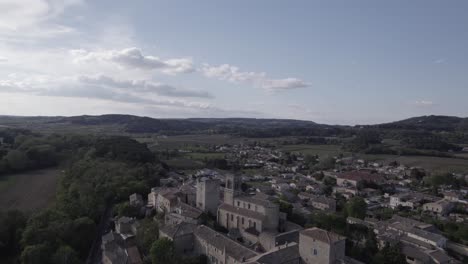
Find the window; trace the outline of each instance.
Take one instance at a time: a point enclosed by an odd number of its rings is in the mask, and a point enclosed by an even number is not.
[[[243,226],[244,224],[244,217],[242,217],[242,222],[241,220]]]
[[[235,220],[234,219],[233,214],[231,214],[231,221]]]
[[[240,207],[240,201],[237,201],[237,206]]]
[[[251,207],[250,202],[248,205],[248,209],[252,208]]]
[[[316,249],[313,249],[313,255],[318,255],[318,253]]]

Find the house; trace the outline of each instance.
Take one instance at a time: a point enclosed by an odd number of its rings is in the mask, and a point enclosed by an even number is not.
[[[302,192],[298,194],[299,199],[303,200],[308,202],[309,205],[316,209],[334,212],[336,211],[336,200],[332,198],[328,198],[324,196],[319,196],[304,192]]]
[[[169,212],[165,214],[165,224],[174,225],[184,222],[187,223],[196,224],[200,224],[202,221],[202,216],[203,212],[202,210],[184,203],[179,203],[174,209],[172,212]]]
[[[454,203],[450,201],[443,199],[440,200],[435,202],[427,203],[423,204],[423,211],[429,212],[441,216],[445,216],[449,214],[452,210],[454,207]]]
[[[346,238],[334,233],[314,227],[307,229],[301,231],[299,237],[299,252],[303,263],[310,264],[314,264],[318,263],[325,264],[330,264],[334,263],[345,258],[345,244]]]
[[[352,172],[347,172],[338,174],[336,178],[338,187],[339,186],[352,186],[357,187],[359,183],[368,182],[372,182],[378,184],[380,184],[384,182],[384,178],[381,174],[366,172],[368,171],[350,171]]]
[[[197,225],[190,223],[179,223],[174,225],[170,224],[167,224],[159,229],[159,238],[168,238],[174,242],[174,246],[175,252],[179,254],[182,253],[186,253],[191,251],[195,248],[193,244],[194,239],[193,235],[194,231],[197,227]]]
[[[130,194],[129,201],[131,206],[137,207],[141,207],[145,204],[144,203],[142,196],[139,194],[135,193],[131,195]]]
[[[102,253],[101,262],[104,264],[142,264],[143,262],[140,254],[135,244],[126,242],[122,235],[118,233],[114,232],[110,232],[102,236],[101,243],[101,247]]]
[[[399,193],[391,196],[389,205],[393,209],[397,208],[398,206],[407,207],[413,209],[420,207],[423,204],[427,202],[434,202],[440,199],[440,198],[433,196],[417,192],[406,192],[404,193]]]
[[[119,218],[115,222],[115,229],[117,233],[121,234],[125,237],[131,237],[136,235],[139,224],[136,220],[135,218],[132,218],[124,216]]]

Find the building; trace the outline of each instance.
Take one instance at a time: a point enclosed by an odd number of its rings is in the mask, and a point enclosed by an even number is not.
[[[220,201],[220,192],[219,194],[220,183],[218,179],[215,179],[206,177],[197,178],[196,189],[196,207],[206,212],[211,213],[214,217],[217,213],[217,209],[219,205]]]
[[[145,204],[144,203],[142,196],[139,194],[135,193],[131,195],[130,194],[129,201],[130,205],[136,207],[141,207]]]
[[[339,186],[352,186],[357,187],[359,183],[368,182],[372,182],[378,184],[379,184],[383,183],[385,179],[382,175],[376,173],[372,173],[365,171],[350,171],[352,172],[347,172],[339,174],[338,174],[336,178],[338,187]]]
[[[217,216],[218,224],[229,230],[236,229],[240,232],[242,236],[253,243],[257,242],[259,234],[266,230],[278,230],[280,223],[280,218],[279,205],[276,204],[262,197],[258,194],[254,196],[246,196],[241,194],[239,181],[236,178],[238,177],[227,176],[226,181],[225,196],[224,194],[225,202],[219,206]]]
[[[336,200],[332,198],[328,198],[328,197],[310,194],[310,193],[303,192],[298,194],[299,199],[305,201],[312,207],[319,210],[334,212],[336,211]]]
[[[334,233],[317,228],[310,228],[301,231],[299,237],[299,252],[303,263],[310,264],[333,264],[341,260],[345,259],[345,242],[346,238]]]
[[[425,203],[423,206],[423,211],[428,212],[441,216],[445,216],[449,214],[452,210],[454,207],[454,203],[444,199],[441,199],[441,200],[434,202],[429,203]]]
[[[242,263],[253,264],[326,264],[330,263],[355,264],[361,263],[345,256],[345,239],[339,235],[316,228],[307,229],[302,231],[298,242],[290,242],[273,247],[263,252],[255,251],[225,235],[217,232],[209,227],[202,225],[197,226],[192,224],[183,223],[175,226],[165,226],[160,229],[160,237],[166,237],[174,241],[175,249],[177,253],[192,255],[206,255],[208,264],[240,264]]]
[[[393,209],[397,208],[398,206],[407,207],[413,209],[420,207],[423,204],[427,202],[434,202],[440,199],[440,198],[425,194],[416,192],[404,192],[406,193],[401,193],[394,195],[391,196],[389,206]]]

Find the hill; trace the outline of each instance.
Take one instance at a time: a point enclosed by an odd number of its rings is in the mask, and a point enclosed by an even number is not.
[[[415,117],[403,120],[390,123],[375,125],[374,127],[386,129],[396,129],[415,130],[434,131],[438,132],[443,131],[451,132],[455,131],[468,132],[468,118],[463,118],[451,116],[443,116],[432,115],[426,116]]]

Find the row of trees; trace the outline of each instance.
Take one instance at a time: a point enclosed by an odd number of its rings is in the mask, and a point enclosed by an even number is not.
[[[125,137],[90,137],[83,141],[88,143],[74,149],[74,154],[69,156],[65,175],[60,179],[55,204],[49,208],[31,216],[27,222],[16,221],[17,225],[7,227],[10,233],[6,235],[0,231],[1,242],[0,249],[11,252],[11,260],[20,259],[22,263],[28,264],[43,263],[83,263],[97,232],[97,224],[107,207],[128,199],[129,195],[133,193],[146,193],[150,191],[150,186],[158,186],[160,176],[165,173],[162,167],[145,145]],[[148,244],[154,242],[143,236],[141,243],[144,247],[149,248]],[[150,233],[156,227],[147,225],[146,230]],[[8,242],[2,248],[4,236]],[[16,215],[11,215],[7,219],[15,219]]]

